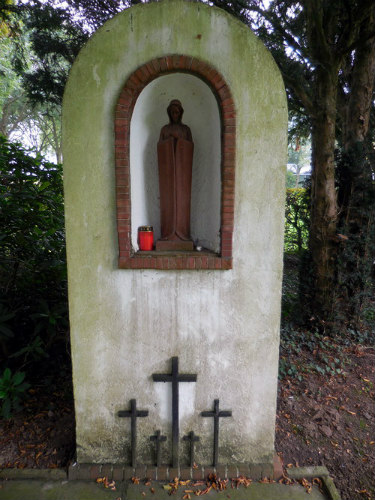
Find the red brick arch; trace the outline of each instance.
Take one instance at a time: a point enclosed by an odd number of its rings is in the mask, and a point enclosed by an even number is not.
[[[181,55],[169,55],[152,60],[138,68],[127,80],[119,96],[115,110],[115,154],[116,188],[117,225],[119,248],[119,268],[126,269],[232,269],[232,243],[234,219],[236,115],[234,104],[229,87],[217,70],[208,64],[195,58]],[[221,196],[220,249],[219,254],[208,254],[195,251],[181,254],[174,252],[161,255],[156,252],[145,253],[133,251],[131,243],[131,211],[129,147],[130,143],[130,122],[136,101],[142,90],[153,80],[160,76],[174,72],[186,72],[200,78],[210,86],[218,102],[221,116]]]

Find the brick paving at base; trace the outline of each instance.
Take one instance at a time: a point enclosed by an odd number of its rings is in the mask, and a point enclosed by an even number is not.
[[[136,469],[129,466],[118,464],[73,464],[69,466],[68,473],[69,480],[81,480],[94,479],[98,477],[106,477],[110,480],[128,480],[135,477],[141,480],[148,479],[162,481],[173,481],[176,477],[182,479],[205,480],[211,474],[215,474],[222,479],[230,479],[242,476],[248,477],[254,480],[259,480],[265,477],[272,479],[279,480],[281,467],[276,457],[273,464],[239,464],[219,465],[216,467],[198,465],[194,467],[183,466],[175,467],[164,465],[157,467],[149,465],[137,465]]]

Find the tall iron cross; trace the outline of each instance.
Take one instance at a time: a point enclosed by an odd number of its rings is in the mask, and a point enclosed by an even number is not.
[[[214,399],[214,411],[202,411],[201,414],[202,417],[214,417],[214,445],[213,466],[217,466],[218,462],[218,456],[219,434],[219,417],[228,417],[232,416],[232,411],[229,410],[219,411],[219,399]]]
[[[197,378],[197,374],[179,374],[178,361],[178,357],[172,357],[172,374],[153,374],[152,377],[155,382],[172,382],[172,467],[178,467],[179,459],[179,382],[196,382]]]
[[[131,417],[131,463],[132,467],[136,467],[136,446],[137,438],[136,425],[136,421],[137,417],[144,417],[148,416],[148,410],[137,410],[136,405],[136,400],[131,398],[130,403],[131,408],[129,412],[129,410],[123,410],[118,412],[119,417]]]

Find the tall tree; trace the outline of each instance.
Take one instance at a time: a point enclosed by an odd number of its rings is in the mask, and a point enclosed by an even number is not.
[[[248,22],[272,52],[282,72],[288,93],[291,115],[302,118],[302,125],[310,124],[312,140],[312,167],[310,249],[312,261],[312,308],[316,317],[325,322],[332,317],[337,279],[337,263],[339,238],[337,226],[342,207],[338,206],[335,169],[335,156],[336,140],[341,136],[346,149],[349,143],[365,136],[371,108],[374,80],[374,33],[373,19],[375,6],[373,0],[273,0],[267,5],[261,0],[235,0],[231,3],[217,0],[215,4],[243,17],[247,17]],[[343,76],[349,67],[350,84]],[[347,191],[346,207],[350,205],[349,199],[351,191]],[[345,114],[339,105],[345,101]]]
[[[338,279],[341,285],[338,295],[341,306],[353,326],[358,326],[371,294],[371,274],[374,268],[373,257],[375,253],[375,157],[374,138],[375,124],[374,101],[375,57],[375,4],[360,29],[360,41],[356,48],[355,57],[350,53],[345,60],[340,76],[340,83],[338,101],[338,140],[341,146],[341,153],[338,157],[338,196],[340,209],[339,228],[346,238],[339,249]]]

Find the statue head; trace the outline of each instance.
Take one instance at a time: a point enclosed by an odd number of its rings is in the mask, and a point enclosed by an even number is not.
[[[176,99],[175,99],[170,102],[170,103],[167,109],[167,112],[171,123],[180,123],[181,121],[184,110],[183,111],[182,105],[180,101]]]

